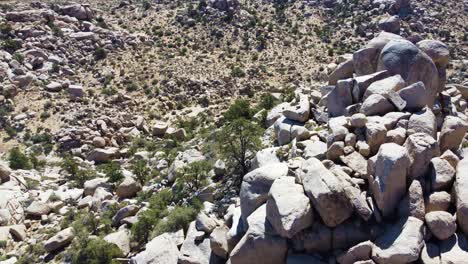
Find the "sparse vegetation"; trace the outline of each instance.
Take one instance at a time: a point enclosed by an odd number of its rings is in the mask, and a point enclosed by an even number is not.
[[[19,40],[11,39],[7,39],[2,42],[1,43],[1,47],[5,50],[11,53],[13,53],[21,48],[21,41]]]
[[[102,60],[106,58],[107,56],[107,51],[104,49],[100,47],[96,49],[95,50],[93,54],[93,55],[96,61],[97,60]]]
[[[226,121],[230,122],[241,118],[248,120],[252,118],[254,111],[255,110],[251,109],[250,104],[247,100],[241,99],[237,99],[234,103],[230,105],[229,109],[224,113],[224,117]]]
[[[132,165],[132,171],[134,174],[137,180],[143,185],[149,180],[150,170],[147,165],[147,163],[145,160],[139,159]]]
[[[138,90],[139,88],[138,84],[137,84],[134,82],[129,82],[126,86],[126,90],[129,92],[133,92]]]
[[[71,259],[71,263],[74,264],[88,263],[91,264],[115,264],[119,263],[114,258],[123,256],[123,254],[119,248],[114,244],[109,243],[105,241],[101,238],[96,238],[94,239],[90,239],[86,241],[82,241],[81,245],[85,246],[72,252]]]
[[[237,67],[233,67],[231,71],[231,76],[237,78],[241,78],[246,76],[246,74],[244,70],[244,69],[239,66],[235,66]]]
[[[190,197],[198,191],[207,185],[209,176],[209,171],[211,170],[212,166],[209,161],[196,161],[183,168],[178,172],[178,176],[175,188],[177,189],[178,194],[181,198],[186,197]]]
[[[100,171],[104,173],[109,180],[109,182],[115,183],[119,183],[124,178],[120,165],[116,162],[111,162],[109,163],[100,165],[99,167]]]
[[[67,174],[66,178],[72,182],[75,186],[79,187],[83,187],[83,186],[86,181],[96,177],[96,175],[95,171],[87,169],[80,168],[78,164],[74,158],[68,155],[66,155],[61,163],[61,169],[68,173]]]
[[[11,149],[8,156],[9,166],[13,169],[23,169],[27,170],[32,168],[32,165],[27,155],[22,152],[18,147],[14,147],[16,148]]]
[[[264,109],[269,110],[273,108],[278,102],[278,100],[270,93],[269,93],[262,95],[262,96],[260,100],[259,106]]]

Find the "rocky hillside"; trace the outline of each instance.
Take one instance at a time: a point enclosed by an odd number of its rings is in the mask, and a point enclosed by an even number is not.
[[[280,0],[215,0],[183,1],[115,0],[78,3],[63,1],[1,1],[0,12],[0,264],[27,263],[115,263],[248,264],[337,263],[341,264],[468,263],[468,80],[467,3],[463,1],[353,0],[284,1]]]

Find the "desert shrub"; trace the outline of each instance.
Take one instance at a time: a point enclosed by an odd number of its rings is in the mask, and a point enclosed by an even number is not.
[[[16,136],[17,134],[17,133],[16,129],[8,125],[6,126],[5,127],[5,131],[10,139],[11,138],[12,138]]]
[[[186,47],[182,47],[184,48],[181,48],[179,52],[181,56],[186,56],[188,51],[188,49]]]
[[[54,62],[52,65],[52,67],[50,71],[52,73],[59,73],[60,71],[60,65],[58,63]]]
[[[198,161],[191,163],[178,172],[179,176],[177,178],[176,186],[174,186],[175,193],[174,197],[176,201],[181,200],[185,198],[191,198],[192,195],[204,187],[208,184],[209,173],[212,168],[211,162],[203,160],[204,161]]]
[[[193,138],[195,135],[195,133],[200,123],[199,123],[197,118],[184,118],[178,117],[177,120],[177,125],[179,128],[183,128],[186,132],[186,138],[189,139]]]
[[[231,76],[237,78],[241,78],[246,76],[246,74],[244,70],[240,66],[236,66],[231,69]]]
[[[126,91],[130,92],[137,91],[139,88],[138,84],[137,84],[134,82],[129,82],[126,86]]]
[[[66,178],[71,181],[72,181],[73,185],[77,187],[83,187],[83,186],[86,181],[96,177],[96,172],[92,170],[86,169],[81,169],[78,164],[73,158],[72,156],[68,155],[66,155],[60,165],[62,169],[63,170],[67,172],[67,174]]]
[[[132,240],[136,242],[140,245],[143,245],[148,242],[151,238],[166,232],[172,232],[181,229],[187,230],[189,223],[194,220],[196,216],[202,207],[202,203],[195,199],[193,199],[184,205],[177,205],[173,210],[168,210],[169,205],[178,202],[170,189],[164,189],[152,196],[149,200],[149,209],[139,214],[138,222],[133,225],[131,229],[132,235]]]
[[[114,88],[112,87],[108,88],[110,87],[104,87],[101,89],[101,93],[108,96],[117,94],[118,91]]]
[[[106,58],[107,56],[107,52],[104,48],[98,47],[98,48],[94,50],[93,55],[96,61],[97,60],[102,60]]]
[[[142,213],[140,213],[138,217],[138,221],[134,224],[132,226],[131,230],[132,236],[132,240],[138,243],[138,245],[143,245],[147,243],[151,237],[151,233],[148,231],[152,230],[159,220],[157,217],[159,216],[157,211],[153,210],[147,210]]]
[[[133,225],[131,230],[132,234],[132,239],[142,245],[149,241],[150,237],[150,231],[155,227],[159,220],[167,215],[167,206],[169,205],[173,198],[171,190],[165,189],[152,196],[149,200],[150,204],[149,209],[140,214],[139,213],[138,222]]]
[[[0,26],[0,33],[7,35],[13,30],[13,29],[11,25],[12,24],[6,23],[1,23]]]
[[[269,110],[273,108],[277,103],[278,105],[278,100],[270,93],[266,93],[268,94],[263,94],[260,100],[259,106],[264,109]]]
[[[2,48],[11,53],[13,53],[21,48],[21,41],[13,39],[7,39],[3,41],[1,45],[2,47]]]
[[[254,111],[251,109],[249,101],[242,99],[236,99],[234,103],[230,105],[229,109],[224,113],[224,117],[226,121],[234,121],[234,120],[242,118],[247,119],[251,119]]]
[[[85,182],[92,179],[96,177],[96,175],[95,171],[86,169],[80,169],[77,173],[74,178],[71,178],[71,179],[76,187],[81,188],[83,187]]]
[[[73,177],[77,174],[79,170],[79,166],[77,162],[73,158],[71,155],[66,155],[60,164],[61,169],[67,172],[72,177]]]
[[[12,60],[13,59],[19,62],[19,63],[23,63],[24,61],[24,55],[23,55],[20,53],[15,52],[12,56]]]
[[[132,166],[132,171],[134,174],[136,178],[140,183],[140,184],[144,185],[147,181],[149,177],[151,171],[150,170],[147,166],[147,162],[144,160],[137,160]]]
[[[111,162],[109,163],[100,165],[99,168],[100,171],[104,173],[109,180],[109,182],[118,183],[124,178],[121,168],[119,163],[115,162]]]
[[[48,132],[44,132],[42,133],[38,133],[32,136],[31,136],[30,140],[35,144],[44,143],[48,143],[52,142],[52,138],[51,134],[47,133]]]
[[[286,88],[283,92],[282,97],[284,102],[291,102],[295,97],[294,88],[290,87]]]
[[[94,239],[88,239],[87,243],[82,244],[81,247],[76,250],[71,251],[71,264],[79,264],[83,263],[92,264],[115,264],[119,262],[113,259],[115,258],[123,256],[121,250],[114,244],[109,243],[104,240],[100,238]]]
[[[44,121],[51,116],[49,112],[45,111],[41,113],[40,116],[41,121]]]
[[[37,170],[38,169],[43,168],[46,164],[47,163],[43,160],[39,160],[36,153],[31,153],[33,154],[29,155],[29,158],[33,168]]]
[[[147,10],[151,8],[151,3],[149,1],[145,0],[142,1],[142,6],[144,10]]]
[[[13,169],[31,169],[32,167],[31,163],[27,155],[22,152],[18,147],[16,147],[10,150],[8,158],[9,164],[9,166]]]
[[[177,206],[170,211],[166,218],[158,222],[153,231],[153,236],[156,236],[166,232],[175,232],[181,229],[187,230],[189,225],[196,217],[199,211],[198,208],[191,206]]]
[[[29,244],[26,248],[25,252],[22,253],[21,256],[16,263],[17,264],[26,264],[35,263],[39,263],[42,261],[38,258],[46,252],[42,243],[38,243],[36,244]]]

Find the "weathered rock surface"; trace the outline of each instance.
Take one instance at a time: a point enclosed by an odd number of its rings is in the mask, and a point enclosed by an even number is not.
[[[400,220],[397,224],[393,226],[382,236],[377,239],[373,248],[372,258],[377,264],[392,263],[398,264],[409,263],[418,260],[421,251],[424,244],[423,235],[423,228],[424,224],[423,221],[413,217],[408,217],[407,219]]]
[[[311,207],[309,198],[304,193],[303,185],[295,184],[295,179],[292,177],[280,177],[273,182],[269,194],[269,198],[266,204],[266,210],[267,218],[277,233],[283,237],[291,238],[300,231],[312,225],[313,219],[313,210]]]
[[[412,179],[417,179],[429,172],[431,159],[440,155],[439,147],[437,142],[434,138],[427,134],[423,133],[417,133],[409,136],[405,142],[404,147],[407,149],[410,159],[409,177]]]
[[[237,245],[232,251],[229,259],[232,264],[281,264],[285,262],[287,251],[287,241],[279,236],[275,235],[270,224],[266,218],[266,205],[262,205],[253,213],[249,216],[247,220],[249,228]]]
[[[70,227],[63,230],[62,230],[55,235],[48,239],[44,244],[44,249],[49,252],[50,252],[61,249],[66,246],[72,241],[74,237],[74,233],[72,228]]]
[[[166,233],[156,237],[146,244],[146,249],[136,255],[137,256],[132,257],[132,261],[137,264],[161,263],[174,264],[178,264],[179,252],[178,247],[171,237]]]
[[[377,70],[387,70],[391,75],[400,74],[408,85],[421,81],[423,82],[428,92],[429,97],[428,100],[428,105],[432,107],[437,93],[441,91],[442,87],[439,87],[439,77],[437,69],[431,58],[409,41],[403,40],[392,40],[385,45],[380,54]]]
[[[352,205],[345,194],[344,187],[337,177],[331,172],[318,160],[313,157],[302,164],[302,175],[300,175],[300,179],[304,187],[305,192],[311,200],[313,206],[318,212],[325,225],[331,227],[335,227],[350,217],[353,211]]]
[[[240,192],[242,218],[244,222],[246,221],[248,216],[264,203],[268,200],[268,195],[271,186],[276,179],[287,175],[288,171],[287,165],[283,163],[276,163],[269,165],[265,166],[252,171],[244,176],[243,181]]]
[[[384,217],[391,215],[406,192],[406,183],[407,175],[410,164],[410,160],[407,151],[404,147],[391,143],[386,143],[381,146],[379,151],[376,156],[374,164],[370,164],[374,173],[372,182],[370,180],[370,186],[375,200]]]
[[[425,214],[425,221],[428,227],[432,234],[440,240],[444,240],[452,236],[456,231],[457,227],[456,220],[454,216],[447,212],[441,211],[435,211]]]
[[[444,121],[441,130],[439,141],[441,151],[443,152],[449,149],[453,151],[457,151],[465,135],[468,131],[468,123],[462,119],[458,117],[451,116],[447,116]]]

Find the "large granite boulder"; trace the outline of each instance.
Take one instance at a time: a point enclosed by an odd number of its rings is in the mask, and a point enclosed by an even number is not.
[[[239,197],[240,195],[242,218],[245,223],[248,216],[264,203],[268,200],[268,195],[271,186],[276,179],[287,175],[288,171],[287,165],[283,163],[275,163],[254,170],[245,175],[242,182]]]
[[[302,172],[299,177],[304,187],[305,192],[310,199],[313,206],[318,212],[325,225],[331,227],[335,227],[350,217],[353,211],[353,207],[345,192],[344,186],[340,180],[317,159],[311,158],[303,163],[301,168]]]
[[[405,194],[407,189],[406,182],[408,171],[410,164],[410,159],[407,151],[405,148],[394,143],[387,143],[382,145],[374,159],[369,159],[369,166],[374,174],[370,176],[371,180],[369,181],[373,196],[379,209],[384,217],[390,216],[393,212]]]
[[[434,63],[429,56],[422,51],[416,46],[410,42],[405,40],[390,40],[383,48],[380,54],[377,70],[387,70],[391,75],[400,74],[408,85],[421,81],[423,82],[429,95],[428,102],[429,106],[433,106],[436,95],[444,88],[439,86],[439,79],[438,71]]]

